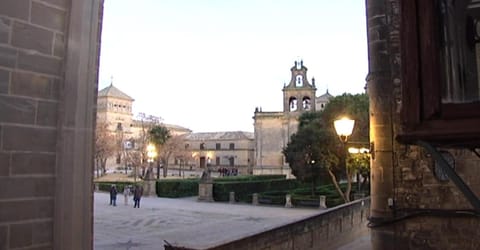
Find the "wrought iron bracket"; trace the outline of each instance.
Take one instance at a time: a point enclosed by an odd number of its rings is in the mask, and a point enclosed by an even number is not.
[[[437,149],[427,142],[423,141],[418,141],[417,144],[427,150],[432,156],[439,166],[443,171],[458,188],[473,207],[475,211],[480,213],[480,201],[476,195],[472,191],[470,188],[448,163]]]

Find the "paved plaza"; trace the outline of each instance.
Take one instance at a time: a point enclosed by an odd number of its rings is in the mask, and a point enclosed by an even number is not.
[[[105,192],[95,192],[94,197],[94,250],[152,250],[164,249],[165,240],[173,245],[200,249],[204,249],[270,229],[291,222],[318,214],[324,211],[311,208],[288,208],[262,205],[256,206],[248,204],[232,204],[220,202],[198,202],[196,197],[174,199],[153,197],[142,197],[140,208],[133,208],[132,196],[129,196],[128,205],[124,205],[124,195],[118,195],[116,207],[109,206],[109,194]],[[347,245],[343,246],[338,250],[362,250],[371,249],[370,234],[359,238]]]
[[[198,202],[195,197],[174,199],[153,197],[142,197],[140,208],[133,208],[132,197],[129,197],[128,206],[124,205],[124,195],[118,195],[116,207],[109,206],[109,193],[97,192],[94,195],[94,245],[96,250],[140,249],[144,250],[153,249],[163,249],[164,239],[173,245],[202,249],[210,247],[237,239],[320,213],[322,210],[307,208],[290,208],[266,206],[255,206],[247,204],[234,204],[215,202]]]

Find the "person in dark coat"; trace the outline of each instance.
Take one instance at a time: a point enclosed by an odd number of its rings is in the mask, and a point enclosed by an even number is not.
[[[140,206],[140,201],[141,197],[143,194],[143,188],[141,186],[137,185],[134,190],[133,201],[134,199],[134,208],[139,208]]]
[[[111,185],[110,192],[110,205],[116,206],[116,199],[118,191],[117,190],[115,185]]]

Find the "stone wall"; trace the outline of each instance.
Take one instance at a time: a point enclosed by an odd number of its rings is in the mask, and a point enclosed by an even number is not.
[[[98,0],[0,0],[0,249],[92,249],[93,218],[91,179],[92,172],[93,130],[95,109],[96,77],[98,62],[99,42],[98,38],[102,3]]]
[[[459,211],[473,209],[457,187],[450,181],[442,181],[435,178],[433,158],[419,146],[399,144],[395,139],[402,130],[402,118],[400,112],[402,108],[402,66],[410,62],[401,62],[401,15],[400,0],[367,0],[367,11],[369,58],[368,92],[370,99],[370,137],[374,144],[374,151],[372,155],[371,176],[372,222],[379,222],[379,227],[372,228],[372,249],[478,249],[479,228],[480,222],[478,218]],[[455,158],[456,172],[478,197],[480,194],[480,159],[469,150],[447,149]]]
[[[370,200],[367,198],[343,205],[330,209],[324,213],[283,226],[258,234],[234,241],[223,245],[210,248],[209,250],[239,250],[243,249],[247,250],[280,249],[296,249],[300,250],[317,249],[335,249],[352,241],[360,236],[368,234],[369,230],[366,225],[370,207]]]

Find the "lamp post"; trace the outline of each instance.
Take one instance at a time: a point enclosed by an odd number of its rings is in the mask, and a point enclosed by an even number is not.
[[[348,141],[348,138],[352,133],[355,121],[346,117],[342,118],[334,121],[334,124],[335,130],[339,138],[342,143],[342,160],[343,166],[346,170],[347,168],[347,161],[346,163],[347,155],[347,149],[346,145]],[[348,175],[348,170],[347,173]]]
[[[154,145],[152,144],[148,144],[147,149],[147,155],[148,159],[147,160],[149,164],[149,168],[147,172],[147,179],[151,179],[151,174],[152,176],[154,158],[157,156],[157,153]]]

